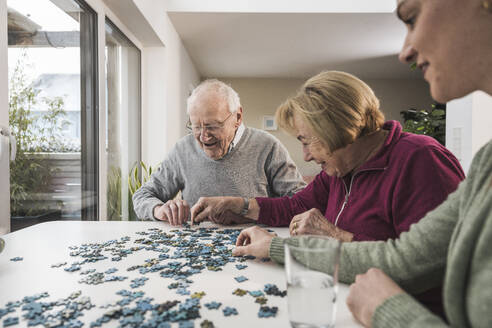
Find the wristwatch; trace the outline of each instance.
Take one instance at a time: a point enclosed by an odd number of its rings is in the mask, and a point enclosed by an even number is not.
[[[246,216],[247,212],[248,214],[249,206],[249,199],[245,197],[243,199],[244,203],[243,207],[240,213],[238,213],[242,216]]]

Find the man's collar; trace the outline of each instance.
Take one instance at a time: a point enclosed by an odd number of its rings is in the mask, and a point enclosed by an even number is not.
[[[241,138],[245,130],[245,127],[243,123],[241,123],[241,124],[236,131],[235,137],[234,138],[230,144],[228,151],[229,152],[237,145]]]

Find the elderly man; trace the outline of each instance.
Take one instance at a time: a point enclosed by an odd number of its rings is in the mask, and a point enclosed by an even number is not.
[[[187,102],[187,111],[189,115],[188,129],[192,132],[178,141],[161,164],[160,168],[133,196],[134,208],[139,218],[167,221],[173,225],[179,225],[188,220],[191,206],[197,202],[200,197],[221,196],[227,195],[245,197],[244,211],[248,210],[247,199],[254,196],[277,197],[294,194],[305,186],[300,174],[285,148],[275,137],[263,131],[247,127],[242,123],[243,113],[238,94],[229,86],[218,80],[205,80],[193,91]],[[239,216],[231,214],[230,222],[237,222]],[[174,199],[180,190],[182,194],[182,199]]]

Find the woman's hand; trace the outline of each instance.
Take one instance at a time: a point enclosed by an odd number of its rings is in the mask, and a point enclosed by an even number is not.
[[[356,276],[355,282],[350,287],[349,293],[346,302],[350,310],[355,318],[366,327],[371,327],[372,321],[372,317],[377,307],[383,303],[387,299],[393,296],[404,292],[397,284],[382,271],[379,269],[371,268],[364,274]]]
[[[199,222],[207,220],[211,221],[215,223],[226,224],[237,223],[241,217],[237,214],[241,211],[243,204],[243,199],[239,197],[201,197],[195,205],[191,209],[191,218],[192,224],[195,222]]]
[[[236,242],[236,247],[232,252],[234,256],[251,255],[260,258],[269,258],[269,249],[271,241],[278,234],[268,232],[268,231],[257,226],[254,226],[249,228],[242,230]]]
[[[353,234],[337,227],[327,220],[319,210],[314,208],[302,213],[294,216],[290,224],[289,229],[291,235],[323,235],[338,239],[344,242],[350,242],[353,238]]]

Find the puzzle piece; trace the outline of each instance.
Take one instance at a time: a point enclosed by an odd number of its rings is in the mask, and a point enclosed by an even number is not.
[[[247,265],[240,264],[236,264],[235,266],[238,270],[242,270],[248,267]]]
[[[208,320],[205,320],[201,322],[200,327],[203,328],[213,328],[215,327],[213,323],[214,322],[212,322]]]
[[[267,295],[273,295],[283,297],[285,297],[287,293],[284,289],[284,291],[280,291],[278,287],[274,284],[266,284],[264,290]]]
[[[261,291],[260,290],[256,291],[248,291],[248,293],[252,296],[256,298],[264,295],[265,294]]]
[[[19,322],[19,318],[17,317],[10,317],[3,320],[3,326],[6,327],[14,325],[17,325]]]
[[[258,313],[258,317],[262,318],[275,317],[278,311],[278,308],[276,307],[261,306]]]
[[[248,280],[249,279],[244,276],[239,276],[234,278],[237,282],[238,282],[240,283]]]
[[[52,263],[51,268],[57,268],[63,266],[67,264],[67,262],[61,262],[53,264]]]
[[[214,301],[207,303],[204,304],[206,308],[207,307],[210,310],[214,309],[218,309],[222,304],[222,303]]]
[[[190,296],[192,297],[190,298],[196,298],[201,299],[204,295],[205,297],[206,293],[202,291],[203,292],[196,292]]]
[[[231,307],[225,307],[223,310],[224,317],[225,316],[238,315],[238,311],[235,308]]]
[[[233,291],[233,294],[239,296],[243,296],[248,292],[245,290],[241,289],[237,288],[237,289]]]
[[[13,257],[15,258],[11,258],[10,261],[14,262],[23,261],[23,257]]]

